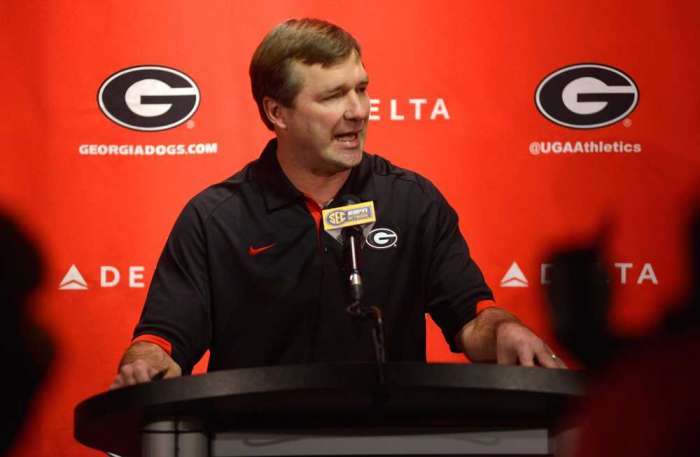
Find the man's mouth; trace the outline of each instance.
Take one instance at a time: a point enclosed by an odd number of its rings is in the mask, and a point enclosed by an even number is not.
[[[353,149],[360,147],[360,133],[363,130],[356,130],[358,131],[338,133],[338,135],[334,135],[333,138],[337,142],[344,147],[348,148]]]
[[[353,144],[357,141],[359,136],[358,132],[347,132],[345,133],[339,134],[334,136],[335,140],[349,145]]]

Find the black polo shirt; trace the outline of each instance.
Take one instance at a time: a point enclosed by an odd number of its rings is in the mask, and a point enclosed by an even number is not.
[[[322,229],[318,230],[304,197],[286,178],[276,158],[276,140],[269,142],[261,157],[230,178],[199,193],[186,206],[173,227],[157,266],[135,335],[156,335],[172,343],[172,356],[187,374],[206,350],[210,349],[209,370],[268,365],[338,361],[372,361],[374,356],[369,323],[352,318],[344,309],[351,302],[342,245]],[[459,231],[457,215],[430,181],[417,174],[395,166],[383,158],[365,153],[360,165],[354,168],[338,195],[351,194],[374,202],[377,219],[360,250],[360,268],[364,281],[364,304],[381,307],[384,318],[387,361],[425,361],[425,312],[430,313],[454,351],[454,334],[475,315],[477,302],[494,298]]]

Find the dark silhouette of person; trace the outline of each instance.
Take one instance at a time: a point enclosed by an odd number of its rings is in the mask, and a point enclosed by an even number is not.
[[[13,220],[0,212],[0,248],[3,252],[0,256],[0,301],[3,317],[0,321],[0,333],[2,340],[0,347],[0,358],[7,370],[11,372],[15,382],[3,389],[0,402],[3,406],[5,421],[0,433],[0,454],[6,453],[24,422],[32,398],[47,372],[53,356],[53,344],[46,331],[33,321],[29,304],[30,295],[40,286],[44,270],[42,257],[38,248]]]
[[[611,305],[609,283],[605,270],[600,267],[602,256],[601,242],[559,253],[552,257],[551,283],[548,292],[556,335],[560,343],[589,368],[591,379],[585,401],[568,418],[581,429],[573,447],[565,450],[564,455],[578,457],[598,456],[673,457],[700,455],[700,395],[696,392],[700,386],[700,240],[700,205],[692,213],[688,232],[690,257],[691,287],[684,302],[673,307],[656,332],[642,337],[625,339],[613,336],[609,329],[608,315]]]

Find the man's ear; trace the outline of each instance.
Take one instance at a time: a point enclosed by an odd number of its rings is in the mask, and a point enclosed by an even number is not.
[[[263,105],[264,111],[268,119],[273,125],[276,128],[284,130],[287,126],[284,114],[285,112],[285,107],[281,103],[274,99],[270,97],[263,97]]]

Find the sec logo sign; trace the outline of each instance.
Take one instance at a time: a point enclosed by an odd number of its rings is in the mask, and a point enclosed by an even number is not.
[[[200,92],[194,81],[181,71],[163,66],[139,66],[125,69],[113,74],[103,82],[98,91],[98,103],[101,110],[110,120],[126,128],[143,131],[159,131],[173,128],[187,121],[197,110],[200,100]]]
[[[638,104],[639,92],[636,83],[623,72],[610,66],[595,64],[578,64],[559,69],[549,75],[538,85],[535,96],[536,105],[541,114],[551,121],[559,125],[576,129],[591,129],[605,127],[623,119],[631,113]]]
[[[344,211],[339,210],[328,214],[327,218],[328,222],[331,226],[335,226],[343,224],[347,219],[346,214]]]

